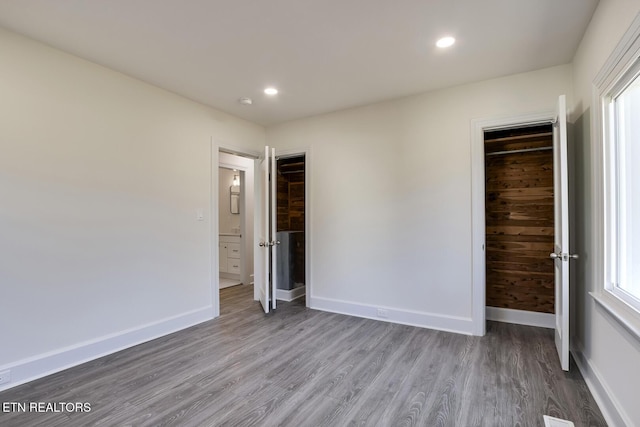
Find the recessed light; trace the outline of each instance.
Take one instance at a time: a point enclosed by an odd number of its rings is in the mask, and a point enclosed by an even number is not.
[[[455,42],[455,38],[448,36],[446,37],[441,38],[436,42],[436,46],[440,48],[444,48],[452,46]]]
[[[265,95],[266,94],[272,96],[278,94],[278,90],[276,88],[272,87],[269,87],[264,90]]]

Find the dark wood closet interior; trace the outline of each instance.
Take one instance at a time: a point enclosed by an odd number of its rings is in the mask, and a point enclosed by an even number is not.
[[[294,158],[277,159],[277,166],[278,174],[277,181],[277,231],[304,231],[305,191],[305,161],[304,157],[292,157]]]
[[[277,159],[277,225],[278,239],[282,241],[284,246],[288,247],[287,263],[288,275],[279,280],[278,284],[286,290],[305,282],[305,162],[304,156]],[[284,279],[287,283],[282,283]]]
[[[554,232],[553,141],[552,124],[538,126],[485,132],[485,181],[486,237],[486,306],[546,313],[554,313],[554,270],[549,255],[553,251]]]

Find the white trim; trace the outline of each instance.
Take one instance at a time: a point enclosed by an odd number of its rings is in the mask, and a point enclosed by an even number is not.
[[[0,391],[8,389],[99,358],[172,333],[182,330],[197,324],[213,319],[213,306],[208,306],[201,308],[144,325],[115,333],[57,350],[21,360],[11,364],[0,367],[0,371],[7,369],[11,370],[11,382],[0,386]]]
[[[320,297],[312,297],[307,299],[310,308],[330,312],[400,324],[401,324],[468,335],[473,335],[473,323],[471,318],[467,318],[407,310],[403,310],[391,307],[370,305]],[[386,317],[382,318],[377,315],[379,309],[385,310]]]
[[[261,151],[258,151],[244,147],[241,147],[228,144],[224,142],[218,141],[217,144],[218,150],[224,153],[247,158],[255,160],[260,158],[262,154]]]
[[[637,339],[640,340],[640,317],[637,311],[615,295],[607,291],[600,291],[598,292],[590,292],[590,294],[597,303],[610,315],[618,322],[631,334]]]
[[[553,329],[555,328],[555,314],[543,313],[520,310],[503,308],[492,307],[486,306],[486,319],[488,320],[516,324],[532,326]]]
[[[213,137],[211,139],[211,149],[210,154],[211,158],[210,169],[210,212],[209,210],[210,225],[209,229],[210,233],[210,280],[211,298],[214,318],[220,316],[219,297],[219,197],[219,167],[217,166],[219,162],[219,148]]]
[[[625,413],[621,404],[615,399],[614,395],[603,380],[602,376],[585,355],[583,350],[583,346],[577,343],[574,338],[571,353],[586,384],[608,425],[613,426],[633,426],[630,417]]]
[[[306,290],[305,286],[301,286],[290,290],[280,289],[276,289],[276,299],[279,300],[290,302],[303,296],[305,296],[305,292]]]
[[[608,58],[602,68],[596,76],[593,83],[596,88],[600,88],[612,86],[617,78],[623,74],[628,67],[628,63],[638,56],[634,45],[640,38],[640,13],[638,13],[621,39],[614,50]],[[591,104],[598,105],[599,103]]]
[[[537,113],[505,116],[485,119],[472,119],[471,124],[471,159],[472,231],[472,305],[473,335],[483,336],[486,332],[486,294],[485,271],[486,266],[485,257],[485,189],[484,156],[484,131],[533,125],[537,124],[550,123],[555,119],[555,111],[550,110]]]

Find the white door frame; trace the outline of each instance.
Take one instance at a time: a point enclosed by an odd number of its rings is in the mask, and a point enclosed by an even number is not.
[[[312,264],[311,261],[312,242],[311,227],[312,198],[311,189],[311,149],[307,147],[308,148],[280,150],[276,149],[276,158],[286,158],[300,156],[305,156],[305,301],[306,307],[311,307],[312,294],[311,269]]]
[[[486,276],[485,235],[486,231],[485,222],[485,168],[484,135],[485,131],[552,123],[557,115],[553,109],[543,112],[493,118],[475,119],[471,121],[471,182],[472,204],[472,328],[473,335],[482,336],[486,334]]]
[[[243,168],[227,163],[220,164],[220,151],[227,153],[251,159],[257,159],[261,153],[254,150],[241,147],[231,146],[212,138],[211,141],[211,165],[210,188],[210,212],[209,217],[211,218],[210,231],[210,282],[212,297],[212,315],[214,318],[220,316],[219,285],[219,208],[218,204],[219,196],[218,186],[219,176],[219,166],[241,169]],[[253,248],[253,237],[247,236],[252,238],[247,238],[243,248],[250,244]],[[253,225],[253,218],[247,218],[245,223],[250,221]]]

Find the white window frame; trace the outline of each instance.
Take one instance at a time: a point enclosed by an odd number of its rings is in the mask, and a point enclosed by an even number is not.
[[[618,202],[617,185],[616,130],[613,125],[615,120],[614,101],[633,80],[634,76],[640,73],[640,14],[638,14],[618,45],[594,80],[594,86],[592,108],[592,157],[593,195],[592,199],[593,225],[592,261],[595,289],[591,294],[598,303],[640,340],[640,303],[636,298],[616,285],[618,240],[616,207]]]
[[[622,251],[621,247],[624,243],[624,233],[621,229],[619,207],[621,200],[620,192],[621,162],[619,158],[620,152],[620,136],[618,130],[619,119],[616,107],[617,99],[636,79],[640,78],[640,58],[636,58],[625,72],[617,79],[608,93],[602,97],[603,111],[602,119],[603,131],[604,165],[603,165],[605,189],[604,195],[605,221],[605,290],[625,303],[640,313],[640,299],[619,287],[620,282],[619,273],[621,260],[619,255]]]

